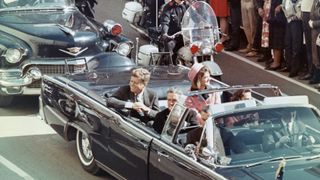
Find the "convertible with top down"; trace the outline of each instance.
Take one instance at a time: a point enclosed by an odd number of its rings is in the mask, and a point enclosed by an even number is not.
[[[131,72],[134,66],[125,68],[99,68],[98,64],[95,71],[85,73],[60,76],[44,76],[40,99],[40,112],[45,122],[67,141],[75,140],[77,152],[80,162],[84,169],[93,174],[99,174],[103,169],[118,179],[273,179],[277,176],[289,179],[319,179],[320,157],[320,113],[318,109],[308,103],[308,98],[304,96],[279,96],[279,94],[266,96],[259,92],[257,88],[268,89],[274,91],[277,87],[270,85],[246,86],[229,86],[212,79],[211,88],[204,91],[189,92],[190,83],[187,77],[188,69],[177,66],[170,68],[163,66],[153,66],[147,67],[151,73],[151,78],[148,86],[157,92],[160,104],[163,109],[166,99],[166,91],[173,86],[178,87],[188,96],[197,96],[205,93],[220,92],[222,97],[222,103],[209,106],[211,115],[203,127],[197,126],[189,126],[186,120],[189,109],[184,106],[183,99],[178,101],[169,115],[161,133],[157,133],[150,125],[130,116],[130,112],[125,109],[114,109],[106,107],[106,99],[121,86],[128,84]],[[292,134],[289,138],[302,140],[300,145],[292,145],[288,142],[275,149],[267,148],[265,140],[268,134],[281,128],[281,118],[285,111],[290,112],[295,119],[303,125],[305,131],[301,134]],[[252,89],[253,99],[229,102],[228,95],[241,88]],[[198,143],[188,144],[188,134],[195,131],[200,132],[194,135]]]

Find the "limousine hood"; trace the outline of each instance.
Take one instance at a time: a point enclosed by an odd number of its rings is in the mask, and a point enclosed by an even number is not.
[[[272,163],[270,164],[260,165],[253,167],[246,167],[240,168],[236,170],[234,169],[222,170],[222,172],[221,172],[226,178],[231,179],[275,179],[277,171],[279,167],[279,163]],[[281,171],[279,174],[280,177],[284,177],[278,179],[306,179],[311,180],[320,179],[320,168],[319,161],[317,161],[310,163],[311,162],[306,163],[306,161],[300,161],[296,162],[287,162],[287,164],[284,168],[281,175]]]
[[[100,39],[98,31],[84,16],[76,12],[47,12],[47,11],[36,13],[27,11],[23,12],[17,11],[13,13],[2,13],[0,16],[0,32],[17,39],[17,41],[22,41],[28,44],[33,57],[38,57],[43,58],[77,56],[76,53],[81,52],[81,54],[93,54],[101,52],[96,45]],[[77,52],[72,52],[69,48],[78,47]]]

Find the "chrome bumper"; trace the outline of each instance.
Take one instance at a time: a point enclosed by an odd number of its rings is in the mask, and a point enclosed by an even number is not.
[[[11,94],[22,94],[23,88],[24,87],[29,85],[36,81],[41,79],[42,75],[40,70],[36,67],[31,67],[24,76],[20,76],[22,74],[20,70],[0,70],[0,86],[2,94],[10,95]]]

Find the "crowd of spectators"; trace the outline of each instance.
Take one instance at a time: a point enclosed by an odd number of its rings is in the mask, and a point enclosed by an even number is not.
[[[222,34],[221,41],[225,46],[225,51],[238,51],[248,57],[255,57],[258,62],[265,62],[265,69],[273,71],[277,71],[288,72],[289,77],[296,77],[301,80],[308,80],[308,83],[313,85],[320,91],[320,0],[207,0],[214,10],[219,21]],[[240,50],[240,45],[241,23],[247,42],[246,47]]]

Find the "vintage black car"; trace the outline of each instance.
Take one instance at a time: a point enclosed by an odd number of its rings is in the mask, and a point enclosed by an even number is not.
[[[101,68],[94,71],[94,75],[90,73],[65,76],[44,76],[40,101],[40,111],[44,120],[67,141],[76,140],[77,154],[84,169],[91,173],[96,174],[102,169],[119,179],[275,179],[276,177],[290,179],[319,179],[320,153],[320,111],[308,103],[307,97],[303,96],[292,97],[284,96],[266,97],[259,93],[255,93],[254,99],[228,102],[228,96],[221,92],[223,103],[210,106],[211,116],[203,127],[195,126],[186,126],[186,117],[189,110],[180,101],[175,105],[168,118],[161,134],[157,133],[149,124],[142,123],[139,119],[130,116],[127,110],[107,108],[105,99],[120,86],[128,84],[132,68],[125,69],[109,68],[105,69]],[[190,86],[187,76],[187,70],[182,68],[172,71],[168,67],[148,67],[152,75],[149,86],[157,92],[160,100],[160,104],[165,104],[166,91],[170,86],[177,86],[189,95],[197,95],[214,91],[225,91],[229,94],[234,89],[239,89],[240,86],[230,87],[217,81],[212,81],[212,89],[204,92],[187,93]],[[301,134],[293,134],[288,137],[303,140],[300,145],[293,146],[288,142],[275,149],[266,148],[263,140],[266,135],[281,128],[281,116],[286,111],[290,112],[292,116],[303,125],[305,131]],[[186,144],[187,133],[200,128],[198,136],[198,145]],[[234,123],[228,123],[226,119],[232,119]],[[261,85],[262,89],[267,85]]]
[[[101,23],[81,13],[75,5],[74,0],[0,0],[0,106],[4,106],[10,104],[14,95],[26,95],[39,94],[40,80],[42,74],[66,74],[64,66],[66,58],[70,63],[69,69],[71,73],[83,70],[85,63],[84,59],[89,59],[94,56],[103,52],[109,52],[114,51],[123,56],[130,56],[133,45],[132,41],[121,35],[122,29],[121,25],[111,20],[107,20]]]

